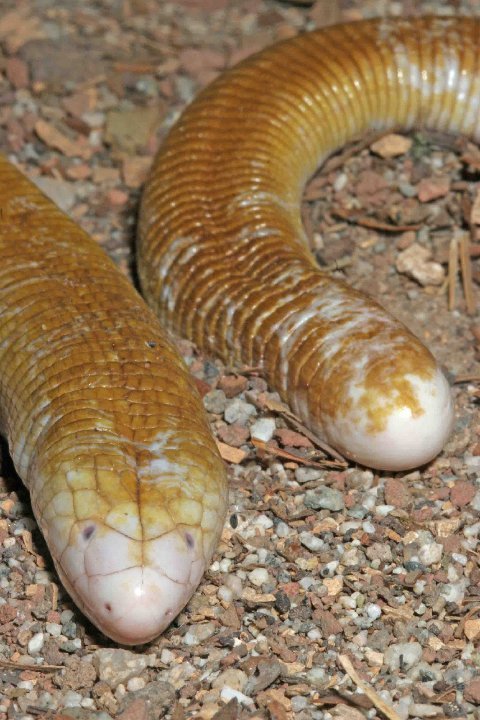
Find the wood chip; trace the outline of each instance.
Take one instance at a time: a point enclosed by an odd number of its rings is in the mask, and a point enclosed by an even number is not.
[[[252,438],[251,442],[257,449],[267,454],[293,461],[300,464],[312,467],[323,468],[335,468],[339,469],[344,467],[344,464],[340,465],[338,461],[320,460],[315,460],[310,457],[306,457],[295,453],[284,450],[275,445],[263,441],[256,438]]]
[[[347,655],[339,655],[338,660],[345,671],[353,681],[371,701],[380,712],[390,720],[402,720],[393,708],[384,701],[373,689],[370,685],[363,680],[354,668],[351,661]]]
[[[470,242],[470,236],[466,233],[459,233],[460,237],[459,247],[460,255],[460,264],[467,311],[469,315],[475,314],[476,306],[473,287],[472,274],[471,259],[469,250]]]
[[[455,232],[452,236],[449,247],[448,276],[448,307],[450,311],[454,310],[456,306],[456,292],[459,263],[458,240]]]

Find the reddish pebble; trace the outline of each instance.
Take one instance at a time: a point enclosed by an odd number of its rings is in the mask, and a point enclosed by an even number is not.
[[[232,424],[221,427],[218,431],[218,435],[220,440],[229,445],[235,447],[239,447],[245,443],[246,443],[249,437],[249,432],[248,428],[240,426],[237,422]]]
[[[338,635],[343,633],[343,627],[331,612],[329,611],[319,609],[313,612],[315,621],[319,623],[324,637],[328,637],[332,635]]]
[[[450,498],[452,503],[458,507],[463,507],[469,504],[475,495],[476,489],[474,485],[467,481],[459,481],[451,488]]]
[[[384,176],[371,170],[364,170],[359,173],[359,178],[355,188],[358,195],[374,195],[388,188],[388,183]]]
[[[427,202],[447,195],[450,189],[450,180],[447,178],[425,178],[419,182],[417,186],[418,198],[420,202]]]
[[[445,500],[449,499],[450,493],[450,489],[447,487],[441,487],[432,490],[429,496],[432,501],[439,500]]]
[[[205,381],[199,378],[194,377],[193,379],[196,386],[202,398],[209,392],[212,390],[212,387]]]
[[[66,174],[69,179],[78,180],[84,180],[90,177],[91,173],[91,168],[86,164],[76,164],[71,166],[66,169]]]
[[[16,618],[18,609],[14,606],[7,604],[0,606],[0,625],[3,625],[14,620]]]
[[[111,189],[107,194],[107,199],[110,205],[115,206],[122,206],[126,204],[128,200],[128,194],[121,190],[115,189]]]
[[[247,385],[247,380],[245,377],[238,375],[227,375],[220,378],[218,382],[218,388],[222,390],[225,394],[227,398],[232,398],[238,395],[246,389]]]
[[[456,535],[451,535],[444,538],[440,538],[439,542],[441,543],[444,549],[444,552],[448,554],[461,552],[461,540],[460,536]]]
[[[148,720],[149,716],[147,705],[144,699],[138,698],[132,702],[124,712],[117,716],[119,720]]]
[[[417,523],[423,523],[431,520],[433,516],[433,509],[430,507],[424,507],[413,511],[411,516],[413,521]]]
[[[411,496],[406,483],[400,480],[392,478],[386,480],[384,493],[385,495],[385,501],[387,505],[391,505],[397,508],[407,508],[411,503]]]
[[[478,677],[466,684],[463,692],[464,700],[468,702],[472,703],[476,705],[480,704],[480,678]]]
[[[7,78],[16,89],[22,89],[28,87],[29,83],[29,78],[28,67],[24,61],[16,57],[10,57],[6,63],[6,70]]]

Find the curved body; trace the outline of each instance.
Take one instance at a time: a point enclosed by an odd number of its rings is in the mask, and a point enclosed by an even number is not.
[[[384,312],[380,305],[320,271],[308,249],[300,215],[300,202],[303,185],[326,156],[353,137],[369,129],[423,126],[478,136],[480,91],[478,20],[458,18],[420,18],[408,20],[382,19],[330,27],[277,44],[229,71],[201,93],[178,121],[158,154],[143,200],[139,236],[139,272],[144,293],[165,324],[206,350],[220,355],[225,362],[262,366],[268,380],[306,424],[354,461],[380,469],[401,470],[424,464],[440,452],[452,428],[453,410],[448,384],[429,351],[405,327]]]
[[[16,469],[30,491],[35,515],[47,542],[61,580],[79,607],[105,634],[122,643],[135,644],[153,639],[168,625],[190,597],[204,573],[221,531],[226,505],[226,475],[194,385],[178,353],[162,331],[154,315],[98,245],[65,216],[5,159],[0,158],[0,420]]]
[[[308,251],[298,209],[304,182],[326,156],[354,135],[371,128],[427,126],[479,136],[480,70],[480,24],[475,19],[380,20],[329,28],[279,44],[235,67],[203,92],[178,121],[158,154],[142,203],[139,239],[139,270],[145,295],[166,325],[228,361],[262,365],[268,379],[306,423],[350,457],[370,466],[388,469],[410,468],[428,461],[440,451],[450,431],[453,413],[449,387],[428,349],[376,303],[319,271]],[[0,422],[17,469],[31,493],[34,510],[64,584],[83,611],[109,636],[123,643],[143,643],[159,634],[189,599],[201,577],[221,532],[226,504],[226,477],[193,383],[173,347],[139,296],[104,253],[9,163],[0,158]]]

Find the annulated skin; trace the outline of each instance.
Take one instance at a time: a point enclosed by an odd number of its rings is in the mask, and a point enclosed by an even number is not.
[[[63,583],[79,607],[106,634],[120,643],[133,644],[147,642],[161,633],[190,598],[208,564],[222,527],[226,505],[226,474],[212,438],[200,399],[185,366],[152,312],[101,249],[8,162],[0,156],[0,400],[2,433],[7,437],[15,467],[31,493],[33,509]]]
[[[399,470],[420,466],[439,454],[452,428],[453,409],[449,385],[429,351],[409,331],[372,300],[318,270],[310,253],[300,217],[300,200],[305,181],[331,152],[367,129],[426,127],[480,137],[480,26],[477,19],[428,17],[413,19],[381,19],[331,27],[279,43],[233,68],[204,90],[179,119],[158,154],[143,198],[138,247],[139,273],[144,294],[165,325],[230,363],[262,366],[271,387],[278,390],[304,422],[352,460],[378,469]]]
[[[382,20],[330,28],[279,44],[232,70],[201,94],[175,126],[157,157],[142,204],[139,246],[139,269],[145,294],[166,325],[228,361],[262,365],[270,382],[311,427],[350,457],[375,468],[398,469],[420,465],[439,453],[450,431],[453,413],[448,385],[428,349],[372,301],[318,271],[308,250],[298,208],[305,181],[327,154],[365,129],[421,125],[479,136],[480,72],[479,23],[473,19],[430,19]],[[226,504],[226,475],[191,378],[152,313],[99,247],[4,159],[0,158],[0,422],[18,472],[31,492],[33,508],[63,582],[81,609],[113,640],[131,644],[146,642],[160,633],[187,602],[201,578],[221,532]]]

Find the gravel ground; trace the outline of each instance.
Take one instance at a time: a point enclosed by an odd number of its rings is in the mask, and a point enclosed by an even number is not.
[[[480,529],[480,427],[478,400],[480,322],[474,311],[480,277],[480,153],[476,147],[452,137],[420,134],[363,139],[329,161],[305,191],[304,218],[319,263],[372,294],[404,320],[434,351],[454,383],[458,414],[455,431],[442,456],[424,470],[388,476],[329,460],[251,368],[224,368],[213,358],[204,358],[185,340],[178,343],[199,385],[230,472],[231,508],[218,551],[201,587],[169,630],[151,645],[126,651],[106,639],[80,614],[62,589],[32,515],[27,494],[16,477],[5,449],[0,484],[0,719],[66,718],[141,720],[164,718],[352,719],[480,718],[480,573],[477,540]],[[272,42],[327,23],[386,14],[480,12],[479,2],[298,1],[254,0],[101,1],[2,0],[0,18],[0,147],[107,249],[125,273],[131,274],[136,210],[141,187],[156,147],[186,103],[222,70]],[[452,252],[463,247],[474,281],[457,279],[455,298],[448,297],[446,277],[455,278]]]

